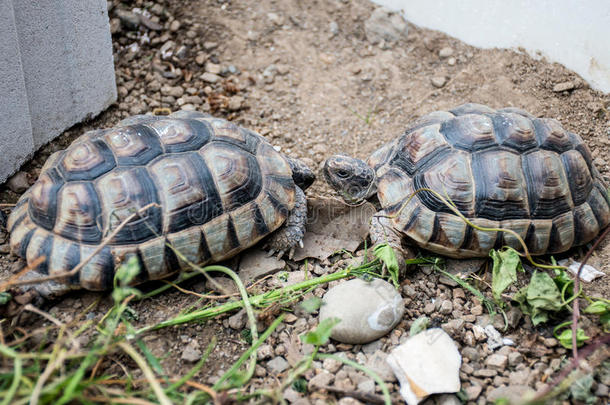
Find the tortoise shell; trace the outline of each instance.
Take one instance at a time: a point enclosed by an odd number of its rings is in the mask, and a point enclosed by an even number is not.
[[[526,243],[532,254],[558,253],[588,242],[610,223],[610,208],[605,185],[593,164],[590,152],[579,136],[566,130],[555,119],[537,118],[524,111],[514,108],[494,110],[483,105],[466,104],[452,110],[433,112],[414,122],[402,136],[375,152],[368,161],[378,177],[378,196],[382,206],[393,222],[393,226],[422,248],[451,257],[461,258],[486,256],[492,248],[507,246],[522,248],[511,233],[499,231],[483,231],[470,227],[432,193],[425,191],[418,192],[414,198],[407,200],[418,189],[429,188],[450,199],[461,213],[479,227],[509,229],[517,233]]]
[[[289,164],[263,137],[228,121],[193,112],[178,112],[167,117],[137,116],[126,119],[114,128],[88,132],[78,139],[67,150],[54,153],[45,164],[37,181],[21,198],[9,218],[8,229],[11,233],[11,250],[31,265],[40,255],[47,258],[36,270],[40,273],[52,275],[69,271],[92,253],[97,246],[131,214],[152,203],[156,204],[122,228],[96,256],[68,282],[93,291],[111,288],[116,264],[128,255],[136,255],[141,268],[136,282],[162,278],[187,266],[168,246],[168,242],[191,262],[203,264],[223,260],[252,245],[282,225],[295,203],[295,186]]]

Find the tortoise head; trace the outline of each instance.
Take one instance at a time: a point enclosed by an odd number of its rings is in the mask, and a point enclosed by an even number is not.
[[[323,170],[327,183],[349,204],[357,204],[367,199],[376,193],[376,176],[374,170],[363,161],[343,155],[335,155],[326,160]]]

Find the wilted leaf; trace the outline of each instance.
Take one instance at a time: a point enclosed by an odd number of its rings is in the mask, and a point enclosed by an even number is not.
[[[409,333],[409,336],[413,336],[427,329],[429,325],[430,321],[429,318],[425,317],[426,316],[421,316],[415,320],[411,326]]]
[[[327,318],[320,322],[315,330],[307,333],[303,336],[301,338],[302,341],[307,344],[312,344],[318,346],[323,345],[327,343],[330,337],[332,330],[332,328],[340,322],[340,318]]]
[[[385,265],[392,279],[394,285],[397,289],[399,287],[398,278],[399,274],[399,265],[393,250],[389,245],[384,243],[379,245],[375,246],[373,252],[375,257],[381,260]]]
[[[521,311],[530,316],[533,324],[537,325],[548,320],[549,312],[559,312],[563,307],[560,293],[556,285],[551,277],[547,273],[535,271],[532,276],[529,284],[518,292],[512,299],[516,301],[520,304]]]
[[[591,391],[593,384],[593,374],[588,374],[572,383],[570,386],[570,392],[573,400],[580,401],[586,404],[592,404],[596,403],[598,398]]]
[[[493,260],[492,279],[492,289],[493,295],[496,301],[500,301],[501,295],[505,289],[517,280],[517,270],[523,271],[519,255],[515,249],[507,248],[501,251],[493,250],[489,253]]]

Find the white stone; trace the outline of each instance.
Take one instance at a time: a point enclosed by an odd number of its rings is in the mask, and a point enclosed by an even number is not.
[[[601,277],[605,275],[605,273],[601,272],[591,265],[585,264],[582,269],[580,273],[580,280],[587,282],[590,282],[597,278]],[[581,264],[580,262],[575,261],[568,266],[568,271],[570,271],[573,275],[577,275]],[[565,260],[558,263],[564,266],[567,264]]]
[[[439,328],[429,329],[409,338],[406,342],[394,349],[389,355],[387,361],[401,384],[400,394],[409,405],[417,404],[431,394],[440,393],[452,393],[460,391],[460,383],[459,372],[461,364],[461,357],[455,343],[446,332]]]
[[[367,282],[361,279],[353,279],[342,283],[330,289],[323,298],[323,304],[320,310],[320,321],[335,316],[342,321],[334,327],[331,337],[340,342],[352,344],[364,344],[379,338],[389,332],[401,319],[404,313],[404,305],[401,296],[392,285],[380,279],[375,279],[371,282]]]

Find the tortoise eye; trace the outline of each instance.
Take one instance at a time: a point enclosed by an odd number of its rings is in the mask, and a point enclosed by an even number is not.
[[[336,173],[338,177],[343,178],[348,178],[349,176],[349,172],[345,170],[338,170]]]

